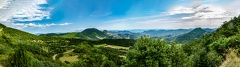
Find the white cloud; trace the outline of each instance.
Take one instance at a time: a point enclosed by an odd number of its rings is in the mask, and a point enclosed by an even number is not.
[[[216,2],[223,2],[225,1],[215,0],[197,0],[193,1],[191,6],[182,6],[184,5],[174,7],[169,9],[169,11],[160,13],[159,15],[148,16],[138,17],[127,18],[115,20],[110,20],[111,23],[109,23],[105,26],[98,27],[101,29],[114,29],[118,30],[127,29],[150,29],[157,28],[168,29],[187,28],[194,28],[199,27],[212,28],[216,28],[222,25],[224,21],[227,21],[231,19],[232,17],[237,16],[240,14],[240,8],[239,10],[240,3],[239,5],[240,1],[238,0],[234,0],[224,3],[224,5],[215,3]],[[179,2],[184,2],[187,0],[179,0]],[[162,14],[162,13],[166,13],[167,14]]]
[[[192,8],[182,7],[183,6],[178,6],[173,9],[171,9],[168,13],[169,15],[182,14],[190,14],[194,13],[194,10]]]
[[[35,27],[39,28],[43,28],[53,26],[63,26],[72,24],[73,23],[69,23],[65,22],[66,23],[57,24],[53,23],[49,24],[43,24],[29,23],[16,23],[13,25],[19,29],[25,28],[28,27],[33,27],[37,28]]]
[[[237,15],[238,14],[236,13],[240,11],[228,11],[229,10],[222,8],[224,7],[209,5],[198,5],[200,6],[193,8],[195,7],[189,7],[191,8],[187,7],[177,7],[172,9],[168,12],[170,16],[171,15],[184,14],[189,14],[189,16],[183,17],[181,18],[184,19],[205,19],[214,18],[212,19],[217,18],[221,18],[219,19],[224,18],[229,18]]]
[[[65,22],[67,23],[58,24],[58,25],[63,26],[72,24],[73,23],[69,23]]]
[[[46,19],[50,19],[50,14],[51,16],[50,11],[53,9],[49,7],[43,7],[39,5],[49,4],[47,2],[47,0],[0,0],[0,22],[7,25],[7,26],[15,28],[19,28],[32,27],[42,27],[51,26],[55,24],[50,25],[52,24],[46,24],[46,25],[30,23],[28,22],[39,20]],[[26,24],[20,24],[14,22],[18,22],[18,21],[22,22],[26,22]],[[18,27],[18,26],[22,26],[23,27]]]
[[[165,17],[165,13],[164,12],[158,15],[147,16],[137,17],[132,17],[120,19],[113,20],[107,21],[112,23],[116,22],[120,22],[131,21],[139,20],[138,21],[142,20],[146,20],[154,18],[158,18]]]
[[[214,2],[220,2],[219,0],[213,0],[209,1],[205,0],[194,0],[192,3],[193,5],[189,7],[190,6],[184,6],[186,7],[180,6],[178,6],[171,9],[167,12],[169,16],[181,16],[177,18],[174,19],[176,20],[180,23],[182,27],[219,27],[222,23],[222,22],[230,20],[232,17],[237,16],[240,14],[240,10],[238,6],[240,6],[240,1],[238,0],[233,0],[228,3],[220,4],[211,4]],[[221,1],[221,2],[225,2],[226,1]]]
[[[51,8],[45,8],[38,5],[45,4],[47,4],[47,1],[45,0],[1,0],[0,7],[3,7],[1,8],[0,9],[0,19],[1,17],[0,21],[4,22],[11,21],[32,21],[45,19],[49,19]]]
[[[240,1],[238,0],[231,0],[229,3],[227,2],[223,4],[213,4],[216,2],[224,2],[226,1],[212,0],[193,0],[192,5],[193,6],[188,7],[178,6],[173,8],[168,11],[168,15],[174,15],[185,14],[189,15],[181,18],[184,19],[189,19],[193,20],[200,19],[221,19],[230,18],[236,16],[240,13],[240,9],[239,11],[238,6],[240,6]],[[209,4],[204,4],[207,3]]]
[[[0,0],[0,9],[2,9],[9,3],[8,0]]]

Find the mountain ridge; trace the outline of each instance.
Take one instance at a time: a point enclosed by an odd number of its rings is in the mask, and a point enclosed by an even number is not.
[[[71,38],[85,39],[88,40],[98,40],[111,38],[114,37],[110,34],[106,32],[108,31],[101,31],[95,28],[88,28],[86,29],[81,32],[75,32],[65,33],[57,34],[53,33],[45,34],[41,34],[38,36],[45,36],[56,37]]]
[[[120,31],[122,30],[118,31],[109,31],[105,30],[101,31],[95,28],[88,28],[84,30],[80,32],[76,32],[62,33],[55,33],[41,34],[38,36],[45,36],[56,37],[71,38],[84,39],[89,40],[93,40],[110,39],[135,39],[135,40],[139,38],[144,35],[151,36],[153,38],[161,38],[165,39],[170,42],[170,41],[174,41],[170,39],[175,39],[173,38],[190,32],[194,29],[185,29],[163,30],[162,29],[158,30],[147,30],[142,32],[136,33],[126,30]],[[215,31],[215,29],[205,28],[203,29],[207,31],[210,33],[214,31]]]
[[[196,28],[189,32],[181,35],[177,36],[176,37],[174,40],[174,42],[183,43],[185,44],[200,38],[205,34],[209,33],[208,32],[199,27],[200,28]]]

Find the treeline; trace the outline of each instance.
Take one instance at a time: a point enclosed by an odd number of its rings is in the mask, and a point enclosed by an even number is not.
[[[133,46],[136,41],[137,40],[129,39],[109,39],[95,40],[96,41],[90,40],[77,39],[73,38],[62,38],[62,40],[64,40],[69,41],[69,45],[74,45],[84,42],[86,42],[91,45],[107,44],[111,45],[124,46],[126,47]],[[59,38],[61,37],[57,37],[55,38]]]

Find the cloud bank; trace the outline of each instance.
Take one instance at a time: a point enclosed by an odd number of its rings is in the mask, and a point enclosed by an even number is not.
[[[29,22],[34,21],[45,19],[50,19],[50,15],[51,15],[50,13],[53,8],[47,7],[42,6],[49,3],[47,3],[47,0],[46,0],[0,0],[0,14],[1,12],[0,17],[0,22],[4,24],[9,24],[7,25],[10,26],[14,26],[14,28],[16,28],[15,26],[19,26],[19,24],[14,22],[25,22],[27,23],[23,25],[27,25],[29,26],[34,25],[33,23],[29,23]],[[40,25],[36,25],[38,26],[34,26],[37,27],[43,27]],[[51,27],[51,24],[47,24],[50,25]],[[11,24],[13,25],[8,25]]]
[[[42,7],[39,5],[46,4],[47,4],[47,1],[45,0],[1,0],[2,2],[0,4],[0,13],[1,13],[0,15],[1,21],[32,21],[45,19],[49,19],[51,9],[49,8]]]

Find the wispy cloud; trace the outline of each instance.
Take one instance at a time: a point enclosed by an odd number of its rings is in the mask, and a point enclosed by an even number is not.
[[[0,22],[1,22],[5,24],[9,24],[7,25],[15,28],[17,28],[14,26],[22,26],[17,23],[14,23],[19,21],[22,22],[26,22],[26,24],[21,24],[26,26],[28,26],[26,27],[33,26],[40,27],[44,25],[38,25],[31,23],[28,22],[39,20],[46,19],[50,19],[50,14],[51,16],[50,11],[54,8],[39,6],[41,5],[48,4],[47,1],[48,0],[0,0],[0,19],[1,17]],[[8,25],[11,24],[13,25]],[[47,26],[46,24],[45,26]],[[51,26],[50,24],[49,26]]]
[[[42,28],[53,26],[63,26],[72,24],[73,23],[69,23],[65,22],[66,23],[57,24],[53,23],[49,24],[43,24],[29,23],[15,23],[14,26],[18,28],[19,29],[20,29],[28,27]]]
[[[220,19],[229,18],[235,16],[236,16],[236,14],[240,11],[230,11],[220,6],[208,5],[198,5],[200,6],[192,7],[185,7],[179,6],[172,9],[168,12],[170,16],[171,15],[186,14],[187,14],[189,15],[181,18],[183,19],[193,19],[191,20],[198,19]]]
[[[121,19],[117,19],[108,21],[109,22],[122,22],[129,21],[142,20],[146,20],[156,18],[161,18],[166,17],[166,16],[165,12],[162,12],[162,13],[155,15],[148,16],[136,17],[125,18]]]
[[[224,21],[227,21],[231,19],[232,17],[237,16],[240,14],[240,9],[238,9],[240,5],[240,1],[238,0],[234,0],[224,4],[212,4],[219,1],[220,0],[194,0],[189,4],[193,4],[191,5],[176,5],[176,6],[169,9],[168,11],[160,13],[159,15],[148,16],[138,17],[127,18],[115,20],[112,20],[108,21],[113,23],[111,24],[109,24],[106,26],[99,27],[103,29],[108,29],[112,28],[117,29],[143,29],[162,28],[176,28],[192,28],[199,27],[216,28],[222,25]],[[179,0],[179,2],[184,2],[187,0]]]
[[[9,21],[33,21],[38,20],[47,19],[51,18],[48,16],[50,16],[50,12],[52,8],[49,8],[38,6],[42,4],[47,4],[47,1],[45,0],[1,0],[0,7],[3,7],[1,8],[0,9],[0,19],[1,17],[0,21],[6,21],[4,22]]]
[[[182,23],[181,26],[186,27],[215,27],[215,28],[220,26],[224,21],[227,21],[231,19],[232,17],[237,16],[240,14],[240,10],[238,9],[240,5],[240,1],[236,0],[233,0],[228,3],[220,4],[209,4],[210,3],[219,2],[219,0],[195,0],[191,3],[194,5],[190,6],[179,6],[172,8],[168,11],[169,16],[180,16],[182,17],[178,17],[178,22],[181,23]],[[225,1],[220,1],[223,2]],[[206,4],[207,2],[208,4]]]
[[[10,2],[7,1],[9,0],[0,0],[0,9],[3,9],[6,5],[10,3]]]

